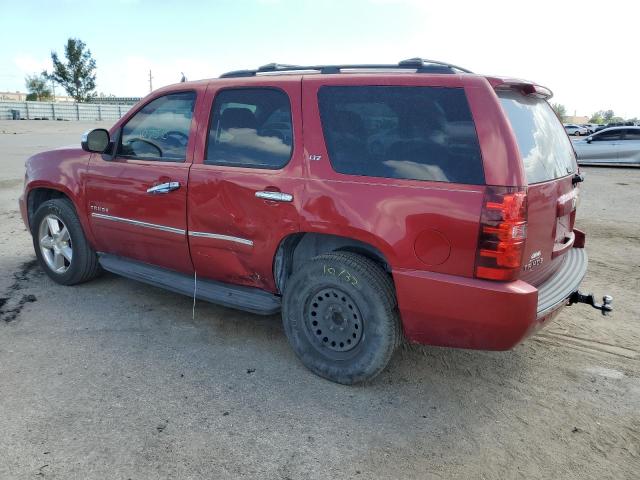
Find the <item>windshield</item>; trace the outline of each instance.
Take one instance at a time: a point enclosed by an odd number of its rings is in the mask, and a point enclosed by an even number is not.
[[[575,155],[569,139],[562,125],[547,102],[541,99],[524,96],[518,92],[499,92],[499,98],[514,131],[525,168],[527,183],[532,184],[547,181],[562,177],[575,172],[576,168]]]

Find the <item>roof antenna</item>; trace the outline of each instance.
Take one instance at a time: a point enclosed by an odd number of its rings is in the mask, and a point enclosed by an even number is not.
[[[182,76],[182,77],[180,81],[182,83],[186,82],[187,80],[187,79],[184,74],[185,73],[181,72]]]

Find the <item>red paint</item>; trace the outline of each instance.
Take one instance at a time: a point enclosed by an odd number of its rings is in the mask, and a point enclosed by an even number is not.
[[[527,187],[528,232],[523,261],[539,250],[546,263],[510,282],[495,282],[473,278],[485,186],[354,176],[337,173],[330,167],[317,105],[317,91],[323,85],[392,85],[458,87],[465,90],[476,126],[483,157],[487,185],[527,188],[515,137],[494,90],[501,80],[472,75],[348,74],[342,75],[275,76],[208,80],[175,85],[152,92],[110,130],[112,137],[143,105],[163,94],[189,89],[198,93],[185,163],[166,163],[121,159],[106,161],[77,149],[56,150],[33,156],[27,163],[25,194],[20,200],[21,212],[27,223],[26,199],[33,188],[50,188],[66,194],[74,204],[91,245],[99,251],[115,253],[189,274],[196,271],[200,277],[253,286],[276,293],[273,271],[274,253],[285,236],[299,232],[325,233],[360,240],[381,251],[392,269],[405,335],[411,340],[436,345],[500,350],[510,348],[557,312],[536,320],[537,294],[536,285],[553,274],[559,262],[551,259],[552,251],[572,231],[575,215],[566,196],[572,191],[571,177]],[[220,89],[245,86],[267,86],[281,89],[288,94],[292,108],[294,150],[290,162],[279,171],[203,164],[212,103]],[[185,231],[208,232],[250,240],[253,245],[206,237],[197,237],[108,222],[91,216],[92,209],[107,208],[109,215],[162,225]],[[292,203],[276,203],[255,198],[258,189],[292,193]],[[179,181],[182,187],[171,194],[152,196],[145,189],[164,181]],[[576,231],[576,246],[584,245],[584,235]]]
[[[288,94],[292,110],[294,143],[291,159],[283,169],[275,170],[213,165],[204,164],[208,120],[201,122],[200,141],[196,148],[194,162],[191,168],[189,188],[188,215],[189,230],[200,232],[211,232],[251,240],[254,245],[248,246],[240,243],[208,238],[190,237],[190,244],[193,263],[200,276],[227,282],[262,288],[274,292],[276,288],[273,276],[273,259],[275,251],[283,238],[300,230],[300,211],[304,195],[302,125],[301,118],[300,77],[286,77],[277,81],[267,78],[245,79],[242,83],[249,83],[254,87],[262,86],[277,87]],[[204,110],[208,118],[216,94],[221,90],[238,85],[238,78],[211,82],[204,101]],[[292,194],[295,200],[291,203],[281,203],[255,198],[256,191],[279,191]]]
[[[414,246],[414,251],[417,257],[427,265],[432,266],[443,264],[449,258],[451,251],[451,245],[445,236],[437,230],[429,229],[418,234]]]

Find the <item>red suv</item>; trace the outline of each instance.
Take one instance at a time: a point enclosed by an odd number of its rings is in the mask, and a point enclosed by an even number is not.
[[[281,312],[286,335],[301,361],[315,373],[337,382],[349,384],[370,379],[383,370],[402,338],[425,344],[476,349],[508,350],[570,303],[584,302],[610,312],[610,296],[600,306],[577,290],[588,266],[583,233],[573,227],[581,177],[570,140],[546,100],[552,92],[531,82],[477,75],[449,64],[413,58],[395,65],[294,66],[271,64],[256,70],[232,71],[218,79],[182,83],[157,90],[143,100],[109,130],[97,129],[84,135],[81,148],[60,149],[36,155],[27,161],[24,195],[20,199],[21,214],[33,237],[36,255],[48,276],[68,286],[94,278],[102,269],[219,304],[260,314]]]

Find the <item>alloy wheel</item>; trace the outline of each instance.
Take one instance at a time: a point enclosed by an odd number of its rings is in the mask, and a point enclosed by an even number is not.
[[[39,227],[39,233],[38,238],[40,249],[42,256],[50,270],[58,274],[63,274],[68,270],[71,265],[73,254],[72,242],[67,227],[61,219],[56,214],[48,214],[42,220]]]

